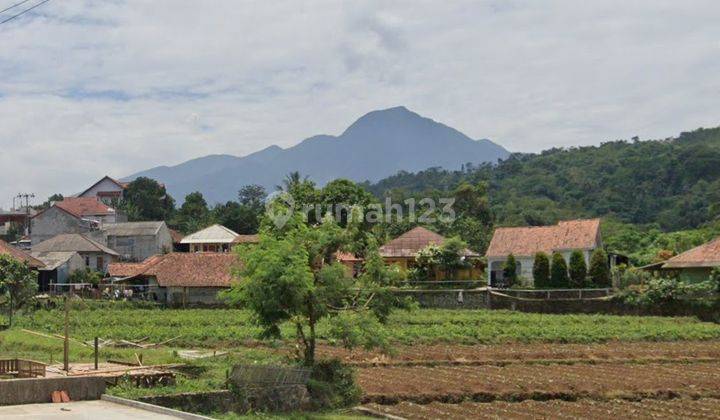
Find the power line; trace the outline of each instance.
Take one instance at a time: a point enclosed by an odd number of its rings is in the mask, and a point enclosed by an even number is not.
[[[1,25],[22,15],[40,6],[45,3],[46,3],[51,0],[44,0],[39,3],[27,9],[26,9],[19,13],[4,20],[0,21],[0,25]],[[13,5],[11,8],[14,7]]]
[[[12,9],[25,3],[31,0],[24,0],[20,2],[6,8],[0,11],[0,14]]]

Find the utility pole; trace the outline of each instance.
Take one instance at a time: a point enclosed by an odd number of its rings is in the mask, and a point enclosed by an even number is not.
[[[64,332],[64,347],[63,351],[64,363],[64,370],[69,373],[69,310],[70,300],[65,296],[64,303],[65,309]]]
[[[29,236],[30,232],[30,219],[29,198],[35,198],[35,193],[20,193],[15,197],[20,200],[20,204],[22,207],[22,200],[25,199],[25,208],[26,216],[24,230],[24,234]]]

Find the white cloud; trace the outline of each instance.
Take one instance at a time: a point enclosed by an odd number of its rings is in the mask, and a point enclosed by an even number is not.
[[[515,151],[538,151],[548,147],[587,144],[638,135],[644,138],[665,137],[700,126],[718,126],[717,107],[720,88],[720,5],[711,0],[684,5],[676,1],[533,2],[513,1],[281,1],[191,0],[121,1],[66,0],[49,2],[31,13],[0,27],[0,128],[0,206],[8,206],[16,192],[31,191],[43,198],[54,192],[76,193],[104,174],[123,176],[152,166],[170,164],[210,153],[246,154],[275,143],[287,147],[308,136],[323,133],[337,134],[364,112],[401,104],[456,128],[475,138],[488,137]]]

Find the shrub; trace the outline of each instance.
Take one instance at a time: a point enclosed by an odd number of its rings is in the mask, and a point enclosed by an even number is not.
[[[592,253],[588,273],[591,284],[595,287],[611,287],[610,274],[609,272],[608,259],[607,255],[603,249],[599,248]]]
[[[565,260],[561,253],[555,252],[552,256],[551,272],[550,279],[550,287],[559,288],[564,288],[569,286],[569,282],[567,265]]]
[[[586,280],[587,274],[587,266],[582,251],[576,250],[572,252],[570,257],[569,270],[570,286],[574,288],[582,288],[587,286]]]
[[[706,281],[697,283],[691,283],[683,282],[673,278],[653,278],[646,282],[646,286],[631,289],[619,296],[626,303],[662,313],[673,313],[674,310],[684,304],[695,301],[707,301],[713,297],[717,291],[717,284],[710,279]]]
[[[715,289],[716,293],[720,293],[720,267],[715,267],[711,272],[710,276],[709,281],[716,285]]]
[[[338,359],[316,361],[314,365],[308,385],[308,390],[311,396],[312,404],[315,409],[324,409],[348,407],[356,405],[360,400],[362,391],[355,381],[355,375],[352,368],[344,364]]]
[[[654,278],[651,273],[647,271],[638,268],[622,265],[614,268],[613,277],[618,279],[617,286],[620,289],[625,289],[631,286],[645,284]]]
[[[517,263],[515,258],[513,254],[509,254],[503,266],[503,277],[507,284],[507,287],[511,287],[516,284],[518,279],[517,270]]]
[[[539,288],[546,288],[550,287],[550,264],[548,255],[542,252],[540,252],[535,255],[533,267],[533,273],[534,287]]]

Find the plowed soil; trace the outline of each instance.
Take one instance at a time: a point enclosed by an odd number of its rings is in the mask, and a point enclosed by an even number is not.
[[[435,401],[445,402],[506,400],[511,401],[558,399],[572,400],[581,398],[606,399],[615,397],[634,398],[667,398],[680,396],[695,397],[720,397],[720,362],[703,362],[699,363],[650,363],[560,364],[511,364],[503,366],[486,365],[474,366],[420,366],[370,367],[358,369],[358,381],[364,392],[364,402],[375,402],[390,404],[405,401],[424,403]]]
[[[383,365],[439,364],[446,363],[458,364],[488,361],[503,362],[560,361],[643,361],[664,360],[671,361],[703,359],[716,359],[720,362],[720,341],[693,341],[689,342],[612,342],[601,344],[545,344],[541,343],[527,344],[483,345],[432,345],[396,346],[391,356],[379,353],[360,350],[349,351],[343,348],[324,345],[320,346],[318,350],[321,357],[337,357],[358,366]]]
[[[707,398],[695,400],[685,399],[631,401],[623,400],[602,401],[584,400],[573,402],[558,400],[541,402],[537,401],[526,401],[514,403],[504,402],[481,403],[469,402],[454,404],[439,403],[435,402],[423,405],[410,402],[404,402],[394,405],[367,404],[367,408],[377,412],[410,419],[448,419],[452,418],[475,419],[558,419],[562,418],[585,419],[631,418],[636,419],[664,419],[675,418],[720,419],[720,400]]]

